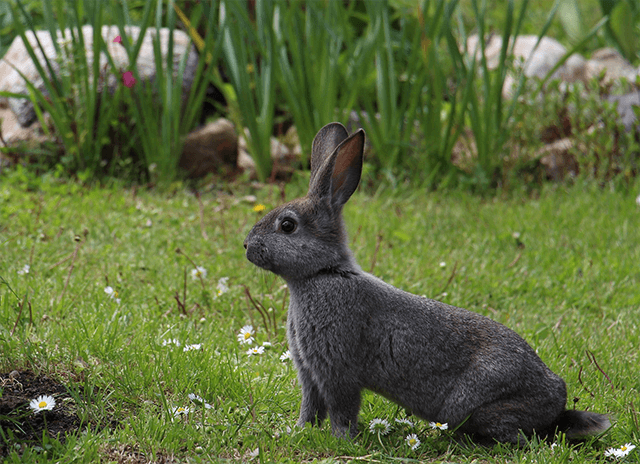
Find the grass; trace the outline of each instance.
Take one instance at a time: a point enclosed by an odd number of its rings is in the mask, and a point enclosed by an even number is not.
[[[0,362],[0,404],[8,397],[7,374],[14,369],[45,375],[66,386],[70,394],[58,396],[59,409],[79,417],[82,426],[66,438],[20,439],[30,416],[27,403],[1,415],[1,445],[13,444],[6,462],[40,462],[44,457],[62,462],[122,461],[128,459],[201,462],[249,459],[249,452],[260,449],[255,462],[298,462],[316,459],[391,462],[394,458],[495,462],[531,460],[561,462],[601,458],[606,447],[638,442],[638,345],[640,211],[632,195],[584,186],[546,188],[539,195],[484,199],[464,193],[389,192],[357,193],[345,209],[353,250],[361,265],[396,286],[484,314],[518,331],[537,350],[545,362],[568,382],[570,407],[575,396],[579,408],[617,414],[617,426],[601,440],[553,451],[548,445],[534,443],[525,451],[502,446],[492,450],[463,448],[451,441],[446,433],[431,431],[424,421],[379,438],[366,431],[353,443],[332,438],[328,427],[291,431],[301,399],[292,364],[279,360],[287,348],[285,334],[287,291],[280,278],[258,270],[244,258],[242,241],[262,212],[255,212],[250,194],[269,209],[282,201],[277,187],[228,186],[233,194],[213,190],[196,197],[178,186],[172,191],[148,191],[120,186],[90,187],[53,180],[38,181],[18,170],[5,177],[0,192]],[[366,393],[360,416],[361,431],[375,418],[400,419],[405,413],[379,396]],[[260,356],[248,356],[236,336],[246,323],[256,328],[256,344],[273,344]],[[289,183],[284,192],[288,200],[304,192],[304,178]],[[423,444],[414,452],[403,443],[406,434],[416,432]],[[188,400],[192,392],[214,407],[208,410]],[[206,277],[193,279],[190,272],[196,265],[206,267]],[[229,291],[218,295],[217,283],[228,276]],[[192,413],[174,418],[173,407],[190,407]],[[104,292],[106,286],[116,289],[120,304]],[[183,351],[186,344],[203,344],[199,350]],[[258,312],[245,291],[264,309]],[[29,263],[29,273],[18,274]]]

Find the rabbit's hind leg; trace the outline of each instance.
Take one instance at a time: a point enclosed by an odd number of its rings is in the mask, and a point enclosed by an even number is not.
[[[492,442],[512,443],[523,447],[527,442],[527,434],[532,433],[530,411],[520,402],[513,399],[501,400],[481,406],[474,411],[457,431],[472,435],[475,441],[486,446]]]

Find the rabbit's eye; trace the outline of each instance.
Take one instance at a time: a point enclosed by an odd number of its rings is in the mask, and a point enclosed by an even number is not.
[[[289,234],[293,232],[296,228],[296,223],[292,219],[286,218],[281,222],[280,227],[283,232]]]

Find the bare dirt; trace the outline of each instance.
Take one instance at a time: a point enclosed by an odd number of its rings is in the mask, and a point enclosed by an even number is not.
[[[23,371],[13,371],[5,373],[0,373],[0,458],[7,456],[11,449],[20,448],[25,445],[38,445],[42,443],[43,432],[45,428],[48,436],[63,442],[66,436],[79,430],[82,424],[73,410],[73,402],[66,386],[44,375],[36,376],[33,372]],[[36,414],[29,408],[30,401],[41,395],[49,395],[55,399],[56,404],[53,410],[40,412]]]

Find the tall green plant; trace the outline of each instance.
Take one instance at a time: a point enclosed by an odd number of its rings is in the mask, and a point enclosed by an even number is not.
[[[600,0],[600,4],[603,14],[609,18],[606,28],[608,35],[613,41],[624,56],[630,61],[636,61],[640,56],[640,6],[637,1],[631,0]]]
[[[526,11],[528,0],[522,0],[517,16],[514,13],[515,7],[514,0],[508,0],[507,10],[502,37],[502,46],[496,70],[489,70],[486,58],[486,37],[485,19],[487,12],[487,0],[472,0],[472,5],[476,16],[480,49],[479,73],[479,88],[469,87],[470,93],[468,111],[470,123],[477,149],[477,162],[472,182],[482,190],[495,183],[501,174],[504,152],[504,145],[509,135],[511,117],[524,80],[524,73],[520,77],[519,83],[512,91],[510,103],[503,97],[503,89],[511,61],[515,42],[514,38],[518,36]],[[478,63],[475,58],[475,49],[470,53],[472,62],[468,66],[469,76],[475,76],[478,69]],[[552,14],[539,36],[538,42],[548,28]]]
[[[390,9],[386,1],[370,0],[365,3],[370,20],[367,39],[375,46],[374,64],[375,68],[375,103],[367,99],[360,102],[367,113],[360,112],[360,122],[366,130],[372,146],[381,164],[382,169],[389,172],[405,167],[412,149],[411,140],[415,135],[414,125],[417,118],[421,93],[425,82],[424,62],[421,58],[420,30],[415,25],[415,18],[403,16],[392,18]],[[397,31],[392,25],[395,19],[399,23]]]
[[[129,114],[139,130],[136,134],[139,138],[144,156],[144,162],[152,177],[165,182],[174,179],[177,174],[184,135],[192,129],[201,110],[209,80],[205,72],[206,60],[200,59],[187,98],[183,101],[183,74],[189,57],[187,52],[182,56],[177,70],[173,70],[174,56],[174,30],[176,26],[176,14],[172,0],[168,2],[157,0],[155,11],[155,30],[153,36],[153,47],[155,67],[155,78],[152,82],[142,81],[135,65],[131,70],[137,81],[135,92],[129,92]],[[135,63],[151,20],[153,5],[151,0],[146,0],[140,32],[135,44],[125,35],[122,42],[127,52],[130,63]],[[207,32],[201,56],[212,56],[212,61],[216,58],[220,48],[215,47],[216,27],[216,8],[209,8],[207,12]],[[116,8],[115,15],[120,30],[125,31],[130,22],[124,2],[120,8]],[[163,15],[166,15],[166,27],[170,30],[166,58],[162,57],[160,30],[163,24]]]
[[[51,37],[56,51],[56,62],[44,55],[43,47],[39,40],[34,48],[28,40],[25,27],[19,21],[16,27],[34,64],[45,85],[44,92],[26,80],[31,100],[42,125],[46,129],[43,111],[50,114],[55,133],[64,151],[61,161],[70,172],[84,171],[89,175],[102,175],[106,161],[112,172],[116,160],[141,159],[144,170],[155,170],[154,177],[165,182],[174,179],[178,174],[177,165],[181,152],[181,137],[192,128],[202,104],[207,84],[204,60],[200,61],[186,104],[182,101],[182,77],[187,57],[183,56],[177,72],[173,73],[173,33],[168,43],[167,64],[162,58],[158,31],[163,21],[164,6],[162,1],[145,0],[140,36],[133,45],[125,32],[130,22],[127,2],[114,3],[55,0],[43,3],[45,26]],[[113,92],[105,91],[105,73],[121,77],[123,70],[117,69],[102,36],[102,28],[106,14],[116,19],[131,66],[131,71],[139,83],[131,89],[119,84]],[[135,65],[144,36],[155,8],[156,34],[154,41],[156,79],[152,82],[143,82]],[[18,10],[28,29],[35,33],[35,26],[21,1],[17,0],[14,16],[18,18]],[[214,52],[215,25],[208,27],[206,53]],[[92,27],[92,44],[88,53],[82,28],[86,23]],[[175,16],[171,7],[166,11],[167,25],[173,30],[175,26]],[[106,58],[106,69],[101,70],[99,57]],[[213,8],[210,19],[215,20]],[[37,54],[45,56],[39,61]],[[57,66],[61,72],[53,72]],[[90,61],[87,54],[95,58]]]
[[[308,150],[318,128],[347,114],[354,103],[362,86],[362,79],[367,67],[364,60],[370,56],[371,46],[363,51],[362,42],[355,38],[353,28],[349,23],[356,3],[299,1],[291,2],[279,1],[275,6],[273,23],[276,40],[276,57],[278,65],[279,86],[298,134],[303,150]]]
[[[428,185],[432,186],[456,182],[457,169],[452,163],[452,152],[463,128],[472,76],[464,66],[463,58],[454,31],[452,20],[459,1],[435,0],[424,0],[418,14],[421,30],[421,45],[426,77],[425,87],[420,96],[421,102],[419,117],[421,136],[424,141],[424,154],[418,157],[423,177]],[[452,86],[449,81],[451,74],[455,80]]]
[[[270,0],[256,0],[255,5],[255,27],[249,17],[246,3],[231,0],[221,0],[220,5],[220,23],[222,30],[222,46],[224,61],[235,95],[231,95],[238,107],[240,122],[248,129],[247,144],[256,164],[258,177],[263,181],[270,176],[272,169],[270,143],[274,122],[276,89],[275,60],[275,43],[273,26],[274,3]]]
[[[109,150],[110,141],[108,136],[111,125],[122,108],[122,93],[118,91],[112,94],[105,92],[100,99],[99,94],[102,84],[99,71],[99,59],[88,62],[85,41],[81,28],[85,19],[93,26],[92,46],[90,51],[95,58],[107,52],[100,32],[103,22],[102,9],[91,4],[84,10],[68,1],[58,0],[43,3],[45,24],[57,57],[55,62],[45,54],[44,47],[35,33],[35,26],[23,3],[18,0],[12,16],[22,19],[35,38],[36,48],[29,42],[25,28],[20,20],[16,22],[16,27],[29,55],[44,83],[44,90],[37,88],[23,76],[30,95],[21,98],[30,98],[42,127],[46,128],[43,111],[48,112],[55,129],[55,133],[63,148],[65,154],[60,158],[66,168],[72,171],[87,171],[95,174],[101,167],[103,157]],[[61,72],[55,72],[53,68],[59,68]]]

